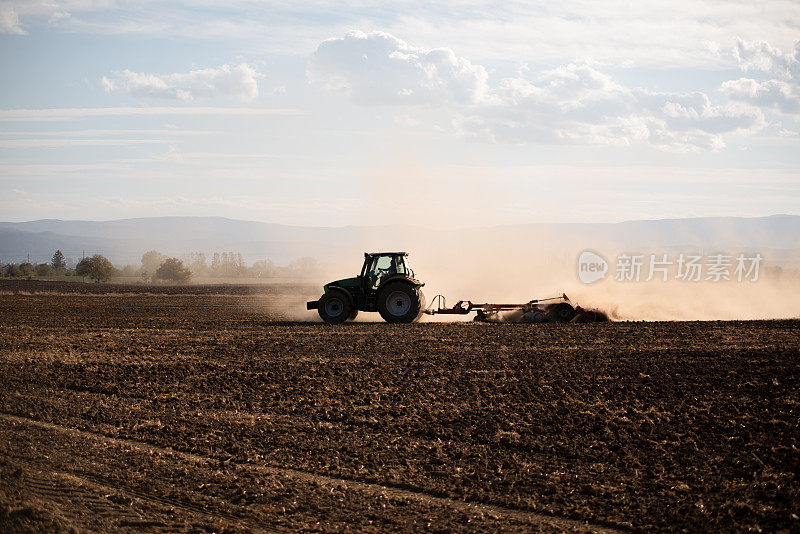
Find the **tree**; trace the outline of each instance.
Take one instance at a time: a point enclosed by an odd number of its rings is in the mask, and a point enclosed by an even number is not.
[[[35,271],[37,276],[41,278],[49,278],[55,276],[56,272],[55,269],[45,262],[36,266]]]
[[[182,255],[179,259],[183,261],[185,266],[191,271],[193,277],[198,278],[207,276],[208,272],[208,268],[205,254],[198,252],[193,252],[191,253]]]
[[[6,276],[11,277],[21,277],[22,273],[17,265],[13,264],[7,264],[4,270]]]
[[[275,265],[272,261],[268,260],[260,260],[255,262],[251,268],[251,272],[252,276],[259,277],[270,277],[275,275],[276,271]]]
[[[77,275],[83,277],[90,276],[91,272],[91,258],[83,258],[77,263],[75,271]]]
[[[124,277],[137,277],[140,273],[140,269],[133,265],[128,264],[118,273]]]
[[[311,277],[319,273],[320,268],[317,260],[311,257],[303,257],[292,262],[289,267],[296,276],[305,277]]]
[[[147,252],[143,255],[141,260],[142,266],[142,276],[145,280],[152,279],[156,271],[167,258],[163,253],[153,250]]]
[[[154,277],[156,279],[165,280],[182,283],[188,281],[192,274],[190,270],[184,266],[183,262],[176,258],[168,258],[163,262],[155,272]]]
[[[246,273],[246,267],[241,253],[227,252],[218,253],[214,252],[210,271],[211,277],[236,277],[241,276]]]
[[[76,271],[77,275],[91,278],[97,282],[106,281],[110,279],[116,274],[116,270],[112,263],[106,258],[99,254],[81,260],[76,267]]]
[[[25,277],[30,278],[34,275],[35,270],[33,265],[28,262],[24,262],[19,265],[19,269],[21,273],[21,275]]]
[[[58,249],[54,254],[52,258],[51,264],[54,269],[58,272],[63,270],[66,268],[66,264],[65,259],[63,253]]]

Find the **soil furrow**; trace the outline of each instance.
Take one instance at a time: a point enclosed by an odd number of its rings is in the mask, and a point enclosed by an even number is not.
[[[569,519],[549,516],[487,504],[470,502],[432,495],[422,492],[348,479],[336,478],[293,469],[251,464],[236,464],[236,467],[266,474],[292,478],[345,490],[353,490],[375,495],[384,495],[444,506],[472,513],[477,512],[500,519],[505,518],[532,524],[543,524],[571,531],[577,530],[598,533],[614,533],[619,531],[609,527],[594,525]],[[10,422],[34,426],[70,436],[78,436],[102,442],[134,448],[148,452],[157,452],[168,455],[174,455],[198,463],[202,462],[213,463],[218,460],[200,455],[157,446],[145,442],[109,437],[104,435],[71,428],[0,412],[0,418]],[[160,498],[138,491],[117,487],[101,486],[106,488],[124,492],[155,503],[204,514],[208,514],[208,510],[169,499]],[[236,521],[247,521],[243,518],[224,514],[216,514],[216,516]],[[93,482],[83,479],[87,483],[99,486],[98,482]],[[263,525],[257,525],[261,528],[270,528]]]

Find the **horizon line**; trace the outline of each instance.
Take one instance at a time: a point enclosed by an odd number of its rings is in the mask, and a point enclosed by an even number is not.
[[[238,219],[224,216],[212,215],[162,215],[162,216],[128,217],[117,219],[70,219],[48,218],[19,221],[0,221],[0,225],[16,225],[46,222],[79,223],[107,223],[163,219],[217,219],[234,222],[240,222],[262,224],[295,228],[334,228],[338,229],[351,228],[411,227],[424,226],[412,224],[350,224],[335,226],[301,225],[277,222],[246,219]],[[682,221],[703,220],[738,219],[742,220],[763,219],[778,217],[793,217],[800,218],[800,214],[784,213],[774,213],[769,215],[749,216],[704,216],[682,217],[667,217],[651,219],[626,219],[613,222],[527,222],[499,224],[480,226],[482,228],[498,228],[516,226],[573,225],[613,225],[637,222]],[[462,228],[478,228],[478,226],[463,226]]]

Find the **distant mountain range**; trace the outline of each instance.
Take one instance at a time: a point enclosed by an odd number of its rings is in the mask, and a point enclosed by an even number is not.
[[[56,249],[62,250],[67,257],[80,258],[82,254],[103,254],[119,265],[138,262],[144,252],[155,249],[171,256],[196,251],[210,254],[216,251],[240,251],[248,262],[269,258],[279,264],[307,255],[319,259],[351,257],[368,249],[438,250],[443,254],[462,254],[458,261],[470,261],[463,254],[487,252],[501,256],[521,247],[553,251],[584,249],[647,251],[654,250],[690,250],[710,252],[768,251],[774,263],[792,264],[800,262],[800,215],[774,215],[769,217],[747,218],[723,217],[630,221],[618,223],[579,223],[488,226],[456,229],[441,229],[432,223],[382,226],[303,227],[212,217],[165,217],[126,219],[107,221],[41,220],[26,222],[0,222],[0,262],[48,261]]]

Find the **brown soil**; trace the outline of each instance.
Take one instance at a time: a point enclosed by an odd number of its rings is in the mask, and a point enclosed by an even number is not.
[[[263,284],[235,284],[220,283],[198,284],[185,284],[181,285],[133,283],[99,283],[76,281],[58,281],[15,279],[0,280],[0,293],[25,294],[55,293],[78,294],[148,294],[171,295],[313,295],[318,298],[320,290],[319,286],[307,283]]]
[[[273,293],[228,296],[0,294],[0,531],[137,530],[421,530],[539,531],[668,530],[797,530],[800,498],[800,321],[544,324],[435,323],[407,325],[356,323],[339,326],[285,321],[287,301],[299,306],[304,296],[276,289]]]

